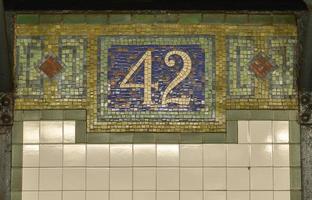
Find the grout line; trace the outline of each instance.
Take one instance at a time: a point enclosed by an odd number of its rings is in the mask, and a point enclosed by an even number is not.
[[[39,160],[38,166],[39,164],[38,169],[38,200],[40,200],[39,191],[40,193],[40,176],[41,168],[41,164],[40,153],[41,155],[40,150],[40,145],[41,147],[40,142],[40,140],[41,136],[40,138],[41,133],[40,135],[41,131],[41,123],[39,120],[39,137],[38,135],[39,139],[39,148],[38,157],[39,155],[38,162]]]
[[[64,180],[63,182],[64,176],[63,178],[64,170],[64,123],[63,121],[62,131],[63,141],[62,146],[62,150],[61,161],[62,159],[61,167],[62,165],[61,174],[62,174],[61,179],[61,190],[62,188],[61,195],[61,200],[63,200],[64,192],[63,193],[64,189]],[[76,133],[76,128],[75,131]]]
[[[131,170],[132,174],[132,178],[131,182],[132,184],[131,188],[132,188],[131,200],[135,199],[134,198],[134,191],[133,193],[134,187],[134,145],[136,144],[131,144],[132,154],[132,164],[131,168],[133,168]]]

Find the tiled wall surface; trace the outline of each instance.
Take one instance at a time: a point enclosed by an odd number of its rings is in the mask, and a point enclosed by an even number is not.
[[[238,121],[238,144],[75,144],[75,121],[23,121],[23,143],[13,145],[12,194],[12,199],[33,200],[264,200],[298,200],[300,196],[300,172],[299,141],[291,137],[292,130],[289,125],[290,121]]]
[[[297,92],[295,71],[297,58],[297,29],[294,15],[278,14],[262,14],[186,13],[103,13],[94,14],[78,14],[70,13],[56,14],[38,13],[20,14],[16,15],[15,34],[15,65],[16,93],[15,110],[78,109],[86,109],[86,123],[88,132],[97,133],[173,133],[177,134],[190,132],[197,133],[225,132],[227,120],[226,109],[255,109],[286,110],[297,109]]]

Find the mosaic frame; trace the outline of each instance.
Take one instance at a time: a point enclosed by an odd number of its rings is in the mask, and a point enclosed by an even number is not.
[[[244,99],[232,98],[226,94],[226,85],[222,80],[226,80],[227,74],[225,53],[226,51],[226,36],[248,36],[253,37],[257,40],[257,44],[256,48],[261,49],[268,50],[266,43],[267,39],[274,36],[283,37],[296,37],[297,33],[296,27],[292,22],[291,17],[285,16],[286,21],[278,16],[267,17],[270,23],[261,20],[257,22],[257,17],[263,16],[253,15],[249,17],[252,23],[243,20],[233,21],[229,21],[225,24],[229,18],[224,15],[204,14],[197,15],[187,14],[176,15],[181,22],[177,24],[173,21],[166,23],[157,23],[164,15],[160,14],[151,21],[144,23],[145,15],[139,15],[115,14],[101,15],[44,15],[21,15],[17,17],[16,32],[17,36],[27,35],[32,36],[44,35],[46,39],[44,43],[46,51],[58,52],[58,41],[59,37],[69,35],[86,37],[88,41],[87,55],[87,90],[88,94],[86,98],[69,99],[64,101],[58,97],[57,81],[44,80],[43,88],[44,92],[43,98],[34,100],[32,99],[20,98],[16,99],[15,109],[19,110],[44,109],[87,109],[87,131],[91,133],[120,133],[124,134],[133,133],[147,133],[145,132],[176,134],[186,133],[191,134],[214,133],[224,132],[226,128],[226,110],[231,109],[297,109],[297,101],[296,94],[282,98],[271,98],[268,92],[269,88],[269,80],[261,80],[255,79],[255,96],[251,99]],[[122,122],[112,122],[105,124],[97,120],[97,89],[96,87],[97,81],[92,78],[97,76],[97,38],[102,35],[113,35],[150,36],[155,34],[160,36],[171,35],[175,36],[180,35],[215,35],[216,53],[216,121],[205,123],[192,122],[190,123],[168,122],[167,123],[159,122],[152,124],[147,122],[133,123],[129,124],[130,118]],[[53,34],[47,30],[54,30],[63,33],[60,35]],[[245,19],[246,15],[234,15],[241,19]],[[184,19],[197,19],[196,23],[192,20],[184,23]],[[223,21],[213,22],[213,19],[221,19],[223,15]],[[143,21],[138,21],[136,16],[140,16]],[[102,20],[98,21],[91,21],[96,18]],[[35,28],[39,23],[40,29]],[[47,20],[50,16],[52,21]],[[133,19],[134,23],[130,24]]]

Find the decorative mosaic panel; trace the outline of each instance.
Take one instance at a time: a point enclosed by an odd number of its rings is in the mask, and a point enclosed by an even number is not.
[[[248,67],[248,62],[253,58],[254,54],[255,42],[253,37],[247,37],[229,36],[227,39],[227,61],[228,79],[227,77],[228,83],[228,95],[232,98],[251,98],[254,94],[254,86],[255,78],[252,74]]]
[[[29,36],[24,36],[20,37],[17,37],[16,42],[16,70],[17,88],[16,93],[18,97],[25,98],[41,98],[43,95],[43,78],[40,72],[39,68],[39,64],[43,57],[43,48],[44,50],[43,41],[43,37]]]
[[[59,81],[59,86],[60,94],[62,98],[84,98],[86,95],[86,81],[87,62],[86,64],[87,56],[86,58],[87,41],[85,38],[78,36],[64,36],[59,39],[59,56],[64,64],[65,65],[65,69],[61,76],[61,81]]]
[[[168,121],[175,120],[182,121],[180,115],[185,115],[184,121],[214,120],[215,110],[215,96],[213,92],[215,81],[215,61],[213,60],[214,44],[214,38],[210,36],[174,37],[170,36],[152,37],[142,37],[124,36],[120,37],[102,36],[99,40],[99,57],[107,62],[100,61],[97,86],[98,90],[98,118],[100,121],[111,120],[120,120],[120,116],[126,116],[133,121],[139,121],[143,119],[165,120]],[[165,45],[170,43],[183,45]],[[155,45],[144,45],[146,42]]]
[[[123,24],[122,20],[115,22],[116,16],[110,17],[111,23],[103,24],[89,22],[92,16],[88,15],[78,19],[89,19],[85,21],[74,21],[64,18],[64,23],[16,24],[15,59],[17,94],[15,105],[16,110],[73,109],[85,109],[87,114],[87,132],[108,133],[216,133],[226,131],[226,109],[249,110],[273,109],[284,110],[297,109],[295,70],[296,62],[296,26],[292,24],[259,25],[251,24],[211,24],[207,23],[187,24],[134,23]],[[54,66],[45,66],[45,74],[39,66],[47,60],[47,55],[54,59]]]

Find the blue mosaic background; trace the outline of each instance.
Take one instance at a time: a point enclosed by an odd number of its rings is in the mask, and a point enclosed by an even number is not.
[[[145,111],[152,110],[171,111],[175,110],[190,111],[200,111],[200,109],[204,107],[205,101],[204,89],[205,77],[205,58],[203,49],[198,45],[114,45],[108,49],[108,78],[110,86],[110,89],[108,93],[108,108],[114,111]],[[152,100],[155,106],[143,105],[144,88],[120,88],[120,83],[125,77],[131,67],[136,64],[143,55],[148,50],[152,52],[152,83],[158,83],[158,89],[152,89]],[[161,99],[163,93],[170,83],[177,75],[183,67],[183,61],[181,57],[177,55],[173,55],[169,58],[176,62],[175,67],[168,67],[165,63],[164,59],[167,53],[174,50],[183,51],[189,55],[192,62],[192,66],[190,74],[172,90],[168,97],[179,97],[183,96],[190,97],[191,101],[188,105],[182,105],[171,103],[161,106]],[[128,82],[129,83],[144,84],[144,63],[142,63]]]

